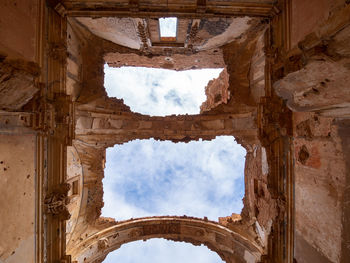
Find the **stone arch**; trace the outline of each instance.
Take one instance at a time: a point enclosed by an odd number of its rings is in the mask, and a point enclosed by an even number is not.
[[[124,244],[135,241],[156,238],[163,238],[169,240],[181,242],[186,242],[197,246],[202,244],[218,254],[225,262],[230,263],[258,262],[263,251],[254,241],[249,239],[238,233],[233,231],[226,227],[215,222],[204,219],[188,217],[160,216],[162,217],[152,217],[133,219],[116,223],[115,225],[102,230],[87,238],[78,246],[72,252],[73,259],[80,263],[102,262],[109,253],[119,248]]]
[[[71,238],[79,219],[80,214],[80,210],[83,202],[82,197],[84,180],[83,171],[83,167],[79,153],[74,145],[67,147],[67,177],[66,181],[70,186],[71,188],[68,193],[69,201],[67,208],[70,214],[70,218],[66,222],[66,236],[67,244]]]

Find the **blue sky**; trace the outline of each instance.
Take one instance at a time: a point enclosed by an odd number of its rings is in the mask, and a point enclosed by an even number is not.
[[[118,220],[156,215],[185,215],[199,217],[207,216],[211,220],[217,221],[219,217],[241,212],[244,192],[244,164],[245,150],[235,142],[233,137],[222,136],[210,141],[182,143],[163,142],[152,140],[137,140],[107,149],[107,156],[104,183],[104,206],[102,210],[102,216],[112,217]],[[130,244],[130,248],[121,248],[113,252],[104,262],[108,263],[117,262],[129,263],[134,262],[162,262],[155,259],[148,259],[144,261],[143,255],[147,254],[152,249],[157,255],[161,250],[163,254],[156,256],[161,258],[175,254],[187,255],[189,262],[207,262],[213,263],[222,261],[205,248],[192,253],[193,245],[178,243],[163,244],[164,240],[150,242],[151,246],[145,246],[146,242]],[[170,263],[181,262],[176,257],[166,261]],[[199,261],[195,259],[200,255],[204,258]],[[138,251],[130,256],[129,251]]]
[[[174,143],[167,141],[162,142],[153,140],[137,140],[107,149],[107,156],[104,181],[104,206],[102,210],[103,216],[112,217],[117,220],[156,215],[184,215],[200,217],[206,216],[212,220],[217,220],[221,216],[229,216],[232,212],[240,213],[242,206],[242,199],[244,192],[244,162],[245,150],[235,142],[233,137],[222,136],[211,141],[180,143]]]
[[[117,250],[109,254],[103,263],[143,263],[147,262],[154,263],[174,263],[172,262],[181,263],[223,263],[220,257],[214,252],[203,246],[195,246],[182,242],[177,242],[160,239],[153,239],[145,241],[138,241],[126,244]]]
[[[164,116],[174,114],[198,114],[200,110],[200,105],[206,100],[205,87],[211,79],[217,78],[223,69],[205,69],[182,71],[178,71],[162,69],[156,69],[140,67],[130,67],[112,68],[105,64],[105,87],[109,97],[123,98],[126,105],[130,106],[131,110],[136,112],[154,116]]]
[[[219,217],[241,212],[244,192],[244,167],[245,149],[236,143],[232,136],[221,136],[211,141],[201,141],[185,143],[174,143],[167,141],[161,142],[153,140],[137,140],[113,147],[107,149],[105,175],[103,182],[104,188],[104,206],[102,210],[102,216],[114,218],[118,220],[157,215],[183,215],[208,218],[217,221]],[[105,86],[109,96],[123,98],[125,102],[132,110],[142,113],[153,115],[162,115],[190,113],[198,113],[200,104],[205,100],[204,88],[209,80],[218,76],[221,70],[216,70],[209,69],[205,71],[194,70],[181,72],[166,70],[139,68],[127,68],[113,69],[105,66]],[[178,262],[193,262],[214,263],[223,262],[217,255],[205,247],[196,247],[186,243],[168,241],[161,239],[156,239],[145,242],[132,242],[109,254],[104,263],[112,263],[121,262],[125,263],[138,262],[152,263],[163,262],[173,263]]]

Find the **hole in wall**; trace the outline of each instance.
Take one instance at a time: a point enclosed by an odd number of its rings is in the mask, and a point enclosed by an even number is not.
[[[300,150],[298,154],[298,161],[304,165],[305,165],[310,156],[310,154],[306,146],[304,145],[303,145]]]
[[[173,143],[169,141],[137,140],[107,149],[106,154],[106,161],[105,176],[103,180],[104,194],[104,205],[101,216],[114,218],[118,220],[159,215],[184,215],[202,218],[206,217],[210,220],[217,221],[218,217],[222,217],[241,212],[243,206],[242,199],[244,195],[244,183],[245,149],[235,142],[234,136],[221,136],[211,141],[194,141],[187,143]]]
[[[161,38],[166,37],[176,37],[177,33],[177,18],[175,17],[168,17],[164,18],[159,18],[159,22],[160,36]]]
[[[217,78],[223,69],[204,69],[180,71],[153,68],[139,67],[125,67],[115,68],[105,65],[105,88],[109,97],[124,98],[124,103],[130,107],[132,111],[148,115],[157,116],[165,116],[173,114],[199,114],[201,105],[206,99],[205,88],[210,80]]]

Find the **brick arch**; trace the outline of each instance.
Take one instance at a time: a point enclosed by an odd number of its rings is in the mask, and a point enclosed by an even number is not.
[[[163,238],[169,240],[189,243],[197,246],[202,244],[218,254],[225,262],[230,263],[258,262],[263,251],[255,242],[241,235],[218,223],[204,219],[188,217],[163,216],[161,217],[152,217],[133,219],[119,222],[115,225],[104,229],[90,236],[72,251],[73,263],[75,259],[79,263],[102,262],[109,253],[119,248],[124,244],[140,240],[146,240],[154,238]]]

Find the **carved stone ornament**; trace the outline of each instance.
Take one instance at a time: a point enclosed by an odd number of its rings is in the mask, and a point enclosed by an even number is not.
[[[69,204],[69,199],[67,196],[67,194],[70,189],[70,185],[66,183],[61,185],[57,188],[57,189],[46,197],[44,202],[45,208],[45,213],[60,217],[64,220],[68,220],[70,217],[70,215],[66,206]]]

